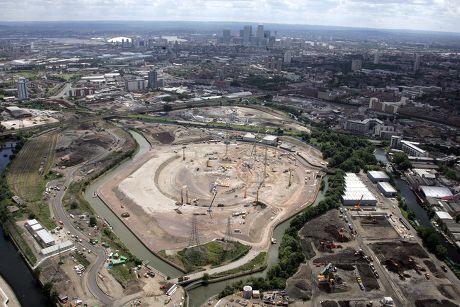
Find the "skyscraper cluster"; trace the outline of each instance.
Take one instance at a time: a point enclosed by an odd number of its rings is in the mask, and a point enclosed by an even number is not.
[[[258,46],[262,47],[267,46],[273,46],[275,42],[275,37],[270,31],[264,30],[264,25],[258,25],[255,31],[253,31],[253,27],[250,25],[245,25],[239,32],[239,36],[232,36],[231,30],[227,29],[223,30],[221,41],[224,44],[232,44],[248,46]]]

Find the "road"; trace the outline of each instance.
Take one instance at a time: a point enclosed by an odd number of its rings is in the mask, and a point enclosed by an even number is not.
[[[68,93],[72,85],[72,83],[66,83],[59,92],[58,94],[48,97],[51,99],[62,99],[67,97],[68,95]]]
[[[101,290],[97,282],[98,275],[105,262],[107,257],[105,253],[105,249],[101,247],[95,246],[89,243],[89,238],[82,232],[74,227],[72,220],[63,207],[62,201],[66,192],[66,188],[61,188],[52,200],[52,209],[54,216],[57,221],[62,221],[63,226],[71,235],[75,235],[82,239],[82,242],[76,243],[89,250],[96,255],[96,260],[91,263],[83,277],[84,284],[86,284],[89,290],[99,301],[105,305],[111,305],[114,299]],[[80,165],[77,165],[67,169],[64,172],[64,182],[62,186],[69,187],[74,178],[74,174],[83,166],[87,164],[92,163],[111,153],[111,150],[100,154]],[[116,145],[113,149],[117,149],[121,142],[118,136],[113,133],[109,132],[112,136]]]
[[[394,300],[396,306],[410,306],[410,304],[405,297],[397,285],[388,277],[387,272],[371,249],[370,249],[368,244],[365,243],[360,233],[355,236],[356,241],[358,242],[364,253],[372,259],[373,264],[380,276],[379,280],[383,285],[386,291]],[[353,224],[354,230],[356,228],[350,214],[346,210],[346,214],[349,222]]]
[[[81,246],[94,253],[97,257],[95,262],[91,263],[86,273],[83,278],[85,283],[86,283],[89,291],[100,301],[105,305],[110,305],[113,299],[100,289],[97,283],[98,274],[105,262],[106,258],[105,251],[103,248],[94,246],[90,244],[84,233],[75,228],[70,219],[63,206],[62,201],[66,191],[63,187],[61,190],[57,192],[52,202],[52,210],[57,221],[62,221],[64,228],[72,234],[82,238],[82,242],[77,244],[81,244]],[[67,169],[65,176],[64,186],[68,187],[72,181],[74,173],[80,168],[77,166],[72,168]]]

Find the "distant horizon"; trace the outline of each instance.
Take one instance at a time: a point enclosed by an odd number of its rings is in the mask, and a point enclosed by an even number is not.
[[[292,23],[270,22],[244,21],[212,20],[153,20],[139,20],[123,19],[119,20],[113,19],[99,20],[95,19],[93,20],[16,20],[0,21],[0,25],[17,24],[35,24],[33,23],[41,24],[52,23],[73,24],[71,23],[86,24],[97,23],[104,24],[113,23],[117,24],[130,23],[178,23],[184,23],[209,24],[213,23],[218,24],[263,25],[272,26],[284,26],[303,27],[308,28],[308,27],[326,30],[338,29],[349,30],[373,30],[393,32],[423,33],[442,34],[456,34],[460,35],[460,31],[450,31],[430,30],[403,28],[384,28],[360,26],[351,26],[333,25]],[[270,29],[275,31],[278,29]],[[309,29],[313,31],[317,29]]]
[[[405,29],[409,30],[452,33],[460,33],[460,0],[57,0],[53,1],[45,0],[2,0],[2,9],[0,13],[0,20],[14,22],[101,21],[165,21],[204,22],[246,22],[251,19],[253,23],[274,24],[316,25],[321,26],[363,28],[397,30]]]

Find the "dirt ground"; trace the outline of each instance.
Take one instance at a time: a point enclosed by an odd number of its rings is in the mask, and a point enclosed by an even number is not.
[[[89,122],[87,123],[83,123],[76,127],[69,129],[63,132],[56,147],[57,158],[56,165],[70,167],[81,163],[88,160],[97,155],[103,153],[122,142],[111,130],[110,126],[103,122]]]
[[[201,243],[226,236],[228,219],[232,237],[244,242],[253,243],[261,240],[266,229],[259,225],[267,225],[276,217],[283,215],[290,215],[308,204],[315,195],[318,182],[316,177],[317,171],[305,167],[291,155],[271,147],[266,150],[268,166],[264,167],[265,148],[259,145],[256,149],[252,144],[240,143],[229,144],[226,156],[226,144],[220,143],[194,144],[186,145],[184,161],[182,146],[157,146],[127,170],[117,176],[116,181],[108,183],[100,189],[98,195],[108,202],[117,211],[130,213],[130,217],[124,219],[131,227],[137,230],[154,251],[177,249],[187,246],[192,227],[193,215],[197,221],[197,230]],[[251,206],[256,197],[259,188],[259,200],[264,206]],[[207,210],[214,196],[213,186],[217,192],[211,212]],[[245,214],[236,215],[245,210]]]
[[[82,280],[83,277],[78,275],[72,268],[76,265],[80,263],[72,257],[72,253],[66,253],[61,256],[52,257],[45,260],[40,267],[41,268],[40,279],[43,283],[50,282],[53,284],[53,290],[60,294],[67,295],[71,301],[72,300],[80,299],[89,304],[90,305],[98,304],[99,303],[88,290]],[[62,264],[58,263],[62,260]]]
[[[346,242],[350,240],[351,234],[349,233],[347,224],[341,219],[339,210],[330,210],[324,214],[305,224],[303,228],[299,232],[301,239],[304,255],[309,259],[315,256],[315,252],[312,248],[311,243],[315,245],[316,249],[321,249],[320,240],[328,241],[332,241],[338,244],[342,245],[341,242]],[[341,227],[344,231],[342,238],[340,232]],[[334,252],[334,250],[330,250],[330,252]]]
[[[395,239],[400,237],[393,227],[389,222],[386,216],[357,216],[353,215],[353,220],[356,220],[355,225],[358,229],[356,230],[361,233],[363,238],[370,239]]]
[[[378,243],[369,244],[377,256],[379,260],[383,263],[391,259],[400,264],[400,266],[403,271],[411,269],[411,267],[409,264],[409,257],[414,257],[415,260],[428,258],[428,255],[418,243],[408,243],[402,244],[399,242],[378,242]]]
[[[267,109],[258,109],[236,106],[224,106],[220,107],[194,108],[170,112],[170,116],[179,119],[202,122],[206,122],[215,121],[241,125],[258,126],[281,128],[288,130],[295,130],[309,132],[309,129],[295,122],[282,113]]]
[[[306,299],[310,297],[312,292],[311,289],[312,288],[311,275],[312,272],[310,267],[306,264],[302,264],[296,274],[291,277],[287,280],[286,286],[286,290],[289,296],[290,297],[296,299]]]

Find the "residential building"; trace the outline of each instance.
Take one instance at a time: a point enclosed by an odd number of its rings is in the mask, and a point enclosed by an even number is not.
[[[374,127],[377,125],[383,125],[383,123],[381,120],[374,118],[367,118],[369,119],[359,120],[347,120],[345,123],[345,129],[349,131],[361,134],[373,134],[374,132]]]
[[[148,86],[147,84],[148,89],[154,90],[158,88],[157,70],[152,70],[148,72]]]
[[[356,71],[361,70],[362,66],[362,60],[360,59],[353,59],[351,65],[351,69],[353,72]]]

